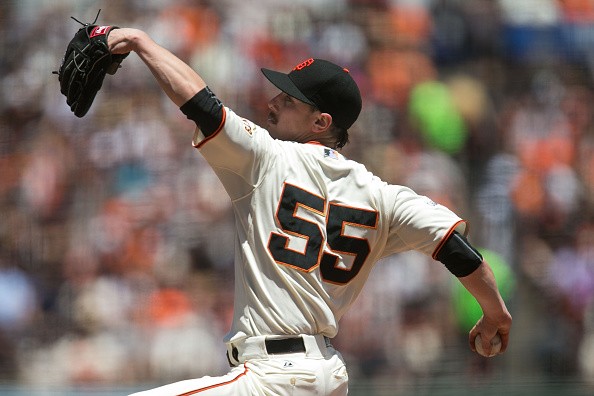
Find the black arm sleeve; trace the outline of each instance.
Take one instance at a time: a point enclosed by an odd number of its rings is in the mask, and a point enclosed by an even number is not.
[[[213,135],[221,128],[225,117],[223,104],[221,102],[210,89],[209,87],[205,87],[179,108],[187,117],[189,119],[195,122],[206,138],[207,137]]]
[[[471,274],[473,272],[479,267],[483,260],[482,255],[473,247],[470,244],[464,236],[455,231],[448,237],[448,238],[435,257],[445,265],[448,270],[457,277],[464,277]]]

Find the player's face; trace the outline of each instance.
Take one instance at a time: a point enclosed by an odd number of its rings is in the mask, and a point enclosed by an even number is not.
[[[305,142],[310,140],[312,127],[320,112],[312,106],[288,95],[284,93],[281,93],[269,101],[268,106],[269,111],[267,119],[267,128],[273,138],[283,140]]]

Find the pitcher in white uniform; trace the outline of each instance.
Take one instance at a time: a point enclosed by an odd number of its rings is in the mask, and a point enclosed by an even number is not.
[[[281,92],[268,103],[269,112],[266,126],[259,126],[226,108],[196,72],[170,52],[154,42],[144,31],[123,28],[110,32],[109,45],[113,53],[135,52],[151,71],[163,90],[188,118],[196,123],[193,143],[219,177],[231,200],[235,217],[235,295],[233,324],[225,339],[231,369],[225,376],[190,379],[142,392],[135,395],[347,395],[348,375],[343,359],[330,343],[338,331],[340,319],[359,295],[376,261],[393,253],[417,250],[442,262],[476,298],[483,310],[483,316],[469,333],[469,347],[475,352],[474,338],[481,333],[484,350],[490,352],[490,342],[498,333],[502,340],[501,354],[507,347],[512,319],[499,293],[490,267],[466,239],[466,222],[451,211],[406,187],[385,183],[360,164],[346,158],[337,151],[348,142],[348,130],[358,117],[362,106],[360,91],[347,69],[322,59],[307,59],[287,74],[262,68],[264,74]]]

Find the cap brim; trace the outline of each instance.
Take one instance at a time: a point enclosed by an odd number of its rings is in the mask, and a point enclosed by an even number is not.
[[[316,104],[306,97],[297,87],[293,82],[288,75],[281,72],[274,71],[269,69],[261,68],[261,70],[265,77],[274,85],[279,89],[285,93],[299,100],[314,106],[316,106]]]

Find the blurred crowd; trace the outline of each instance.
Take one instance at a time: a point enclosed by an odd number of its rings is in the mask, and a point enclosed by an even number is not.
[[[98,23],[140,28],[200,72],[218,98],[241,115],[263,125],[267,100],[276,93],[258,71],[262,67],[288,71],[308,57],[325,58],[348,67],[362,90],[364,108],[342,153],[359,161],[388,182],[406,185],[451,208],[470,222],[470,240],[489,257],[515,320],[509,354],[489,362],[470,354],[465,337],[474,318],[471,305],[443,265],[415,252],[392,256],[378,263],[361,297],[343,320],[335,345],[345,355],[353,381],[407,381],[442,375],[504,370],[508,376],[556,376],[592,382],[594,370],[594,0],[252,0],[12,0],[0,2],[0,380],[44,386],[156,383],[227,372],[223,337],[230,324],[233,294],[233,216],[225,191],[191,142],[194,127],[161,91],[137,56],[129,56],[115,76],[108,76],[90,112],[81,120],[73,116],[60,93],[56,71],[67,43],[80,25],[69,16],[91,23],[100,8]]]

